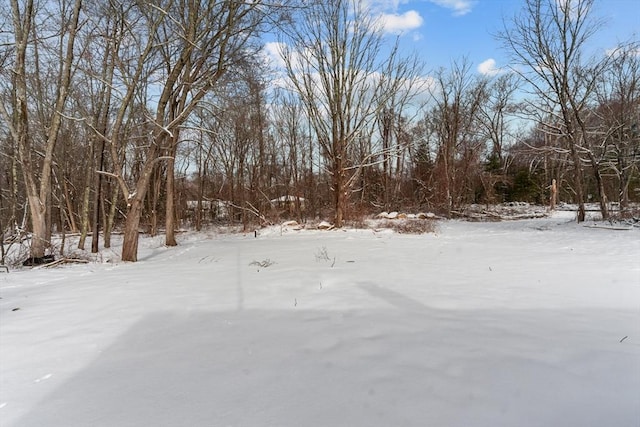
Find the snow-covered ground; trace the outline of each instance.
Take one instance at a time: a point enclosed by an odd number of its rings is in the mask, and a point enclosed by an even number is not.
[[[163,247],[163,238],[142,238],[139,263],[106,262],[110,252],[102,251],[100,262],[0,273],[0,426],[459,426],[640,426],[640,228],[626,231],[584,227],[573,222],[570,213],[558,213],[551,218],[493,223],[440,222],[435,234],[407,235],[368,230],[296,231],[276,227],[249,234],[184,233],[175,249]]]

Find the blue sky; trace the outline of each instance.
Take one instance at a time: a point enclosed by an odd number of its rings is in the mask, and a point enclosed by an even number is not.
[[[376,10],[383,14],[390,29],[402,34],[401,42],[404,49],[416,51],[425,62],[428,69],[448,67],[452,61],[467,56],[476,70],[485,72],[494,67],[506,67],[506,56],[492,34],[501,29],[503,25],[503,18],[509,19],[522,8],[524,0],[368,0]],[[640,3],[636,0],[596,0],[594,15],[606,20],[606,25],[592,40],[592,47],[602,52],[613,47],[620,41],[628,40],[635,35],[636,40],[640,35]]]

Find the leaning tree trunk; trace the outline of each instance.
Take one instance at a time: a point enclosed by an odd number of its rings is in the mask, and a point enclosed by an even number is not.
[[[139,224],[144,200],[144,196],[136,195],[131,202],[128,212],[124,230],[122,256],[122,261],[129,261],[133,262],[137,261],[139,234]]]
[[[155,175],[154,172],[159,161],[166,159],[158,156],[158,148],[162,142],[162,136],[155,138],[155,142],[150,145],[148,149],[145,162],[142,168],[142,173],[136,184],[134,193],[128,195],[128,208],[125,225],[123,240],[122,261],[137,261],[137,255],[140,221],[146,195],[149,190],[152,179]]]
[[[137,257],[140,221],[145,199],[156,164],[158,160],[155,155],[157,144],[151,144],[147,157],[147,160],[143,167],[142,174],[137,183],[135,191],[130,197],[125,224],[123,240],[122,261],[129,261],[133,262],[137,261]]]

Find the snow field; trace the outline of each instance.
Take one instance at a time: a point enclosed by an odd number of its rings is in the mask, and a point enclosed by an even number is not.
[[[424,426],[640,426],[640,230],[618,231],[587,228],[571,222],[561,213],[551,218],[497,223],[441,222],[435,234],[405,235],[367,230],[318,232],[268,229],[254,235],[181,234],[178,248],[164,248],[161,237],[142,239],[139,263],[94,263],[49,269],[22,270],[0,275],[0,426]]]

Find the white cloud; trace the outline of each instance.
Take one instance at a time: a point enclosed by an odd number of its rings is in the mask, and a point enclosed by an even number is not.
[[[392,14],[382,14],[380,18],[384,31],[392,33],[401,33],[418,28],[423,24],[423,19],[418,12],[411,10],[401,14],[394,13]]]
[[[401,3],[402,4],[406,4],[409,0],[362,0],[364,5],[368,8],[374,13],[382,12],[387,11],[397,11]]]
[[[621,45],[616,46],[616,47],[605,50],[605,55],[612,58],[617,58],[624,54],[627,54],[631,56],[636,56],[640,57],[640,47],[634,49],[628,50],[628,48]]]
[[[489,58],[478,65],[477,70],[480,73],[484,75],[493,76],[503,73],[504,69],[496,67],[496,62],[493,58]]]
[[[285,64],[281,54],[283,45],[278,42],[267,42],[264,46],[262,52],[265,62],[270,65],[276,68],[284,68]]]
[[[461,16],[471,12],[473,7],[476,2],[473,0],[429,0],[433,3],[445,8],[452,9],[455,16]]]

